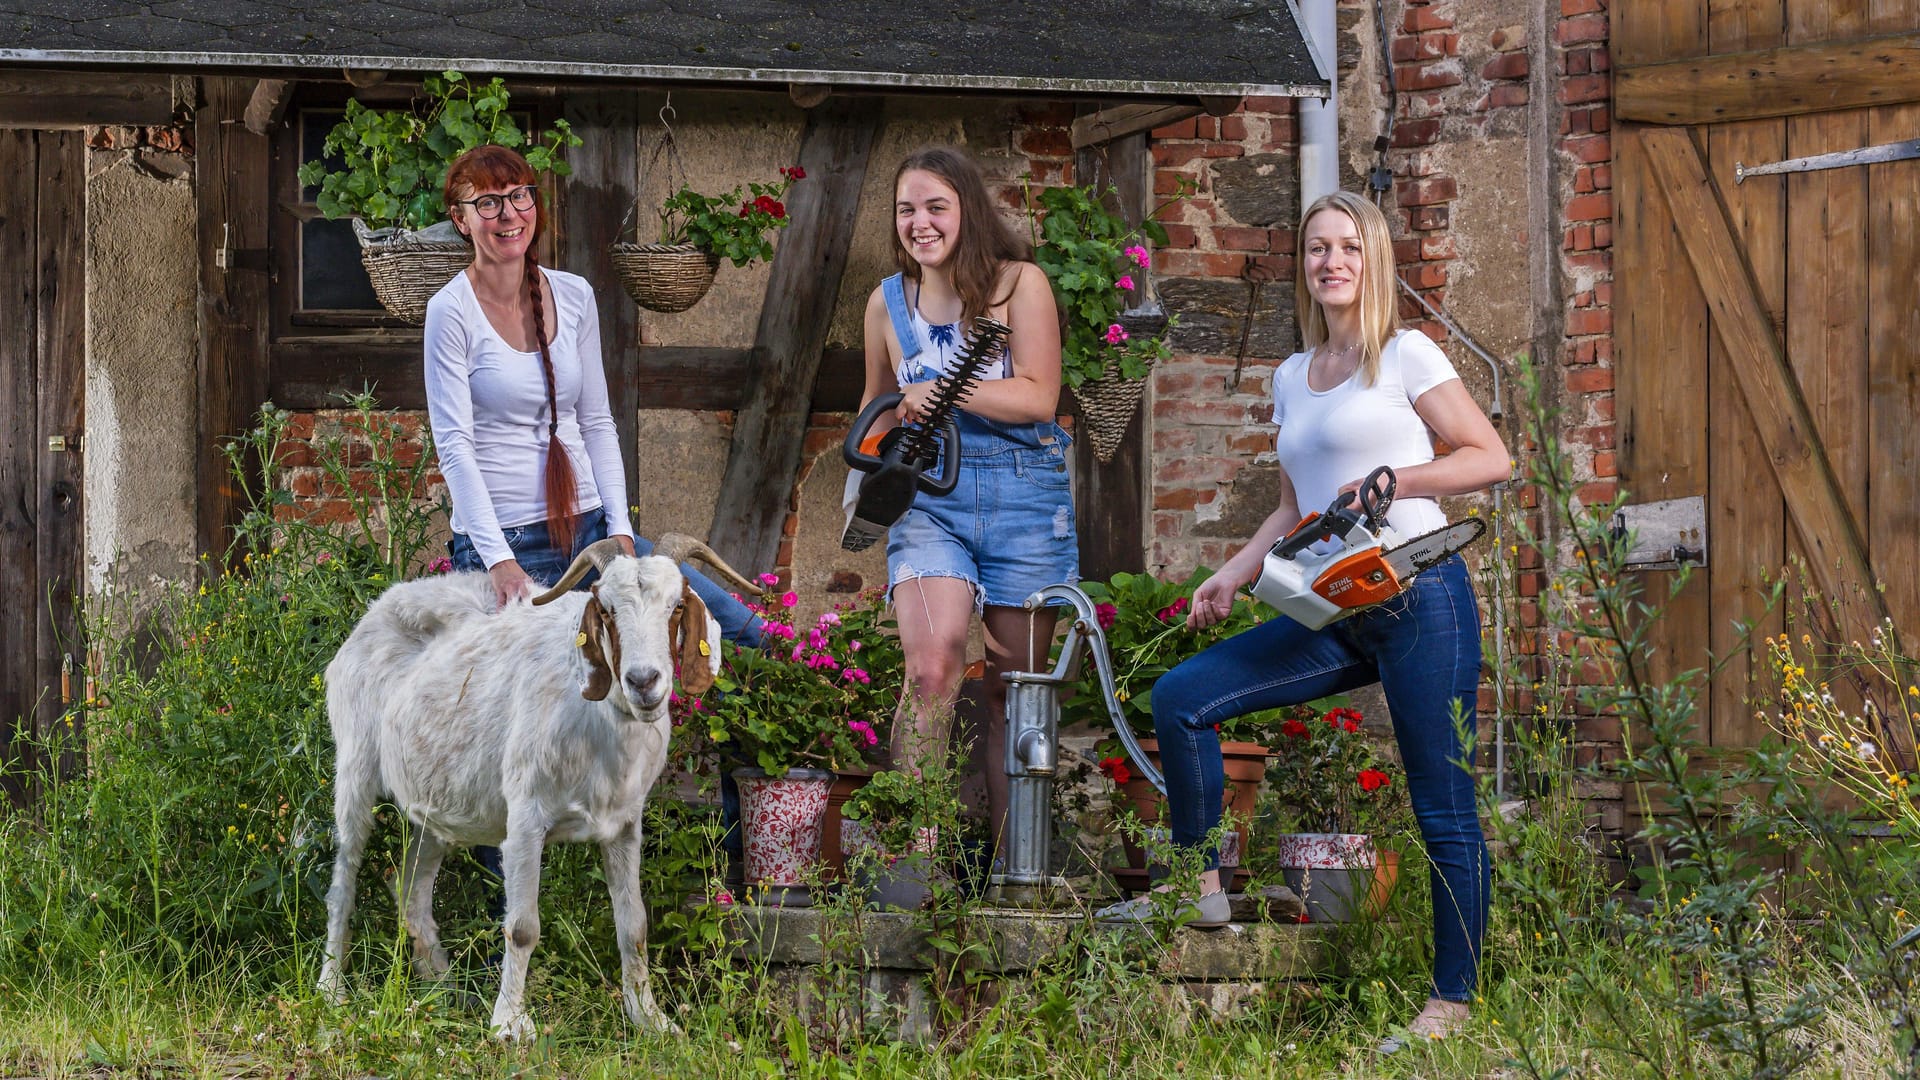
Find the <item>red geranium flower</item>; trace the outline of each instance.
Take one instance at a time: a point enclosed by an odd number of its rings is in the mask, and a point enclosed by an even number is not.
[[[1382,771],[1375,769],[1369,768],[1361,771],[1356,779],[1364,792],[1371,793],[1389,785],[1391,781],[1390,776]]]
[[[1124,758],[1115,756],[1100,759],[1098,766],[1101,772],[1117,785],[1123,785],[1129,781],[1132,776]]]
[[[1117,607],[1109,603],[1096,603],[1095,608],[1096,620],[1103,631],[1111,630],[1117,620]]]
[[[805,169],[797,165],[792,167],[784,167],[780,169],[781,176],[793,181],[797,181],[805,178],[806,174]]]
[[[1188,604],[1188,598],[1182,596],[1166,608],[1157,613],[1157,618],[1163,622],[1171,622],[1180,616],[1186,611]]]
[[[1308,727],[1298,719],[1290,718],[1284,722],[1281,728],[1282,734],[1294,738],[1306,738],[1310,733]]]

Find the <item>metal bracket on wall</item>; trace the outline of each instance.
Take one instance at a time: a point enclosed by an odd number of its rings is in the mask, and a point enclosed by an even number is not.
[[[1625,560],[1627,570],[1674,570],[1686,563],[1704,567],[1707,562],[1705,507],[1702,495],[1622,506],[1614,516],[1611,532],[1616,541],[1631,541],[1631,547]]]

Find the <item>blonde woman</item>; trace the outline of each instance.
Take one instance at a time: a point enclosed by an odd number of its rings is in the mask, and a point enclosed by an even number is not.
[[[1416,1035],[1444,1037],[1465,1021],[1474,989],[1487,912],[1490,875],[1470,770],[1481,659],[1479,617],[1465,563],[1457,556],[1426,571],[1399,597],[1315,632],[1283,617],[1238,634],[1187,660],[1157,681],[1151,694],[1176,844],[1199,849],[1221,817],[1223,770],[1215,724],[1230,717],[1305,702],[1378,682],[1385,691],[1414,809],[1433,871],[1435,968],[1430,1001],[1409,1027]],[[1500,438],[1439,348],[1419,331],[1397,329],[1394,261],[1388,224],[1377,208],[1360,196],[1338,191],[1316,200],[1303,215],[1297,242],[1295,296],[1306,348],[1279,365],[1272,380],[1280,478],[1280,503],[1244,547],[1194,592],[1188,625],[1207,628],[1225,617],[1239,590],[1256,578],[1266,552],[1309,511],[1326,507],[1342,491],[1356,491],[1372,469],[1387,464],[1397,473],[1397,494],[1387,518],[1401,536],[1418,536],[1447,524],[1436,497],[1477,491],[1508,477],[1509,458]],[[1219,925],[1228,921],[1216,850],[1207,847],[1196,925]],[[1148,905],[1142,897],[1102,912],[1108,921],[1143,921]],[[1456,449],[1441,459],[1432,452],[1435,436]]]

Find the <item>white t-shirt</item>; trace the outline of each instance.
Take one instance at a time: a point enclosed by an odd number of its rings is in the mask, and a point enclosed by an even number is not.
[[[514,557],[501,530],[545,520],[544,478],[549,442],[546,385],[539,351],[525,352],[508,347],[482,311],[467,274],[462,271],[429,301],[424,327],[425,381],[433,440],[452,501],[452,528],[467,535],[487,567]],[[543,267],[551,286],[558,324],[548,349],[554,368],[559,437],[575,467],[578,513],[604,507],[609,535],[634,535],[627,511],[621,450],[609,404],[593,290],[582,277]]]
[[[1447,356],[1419,330],[1399,330],[1383,349],[1378,380],[1368,388],[1359,371],[1338,386],[1318,392],[1307,383],[1311,351],[1293,354],[1277,368],[1272,381],[1277,456],[1293,486],[1302,515],[1325,510],[1341,486],[1364,477],[1380,464],[1399,469],[1434,460],[1430,432],[1413,405],[1428,390],[1458,376]],[[1389,524],[1406,539],[1446,526],[1446,517],[1432,498],[1396,498],[1388,511]]]

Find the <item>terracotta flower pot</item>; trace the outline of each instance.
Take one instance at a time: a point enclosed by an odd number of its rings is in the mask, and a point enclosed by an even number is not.
[[[1264,777],[1269,750],[1257,744],[1241,742],[1221,743],[1226,779],[1222,809],[1239,823],[1233,831],[1237,838],[1222,845],[1222,867],[1234,867],[1234,882],[1242,881],[1251,875],[1239,866],[1239,855],[1248,850],[1249,829],[1254,817],[1259,787]],[[1150,782],[1136,774],[1122,787],[1139,819],[1149,825],[1158,825],[1164,822],[1164,799]],[[1131,836],[1123,836],[1130,870],[1144,871],[1147,865],[1145,852]],[[1141,747],[1157,769],[1161,765],[1157,739],[1141,739]]]
[[[1379,857],[1370,835],[1335,833],[1281,834],[1277,862],[1288,885],[1301,899],[1312,922],[1349,922],[1372,908],[1374,890],[1379,887]],[[1397,879],[1397,856],[1395,852],[1395,875]]]
[[[822,881],[836,883],[842,880],[845,858],[842,836],[842,808],[847,800],[870,780],[873,774],[871,770],[837,770],[829,792],[827,806],[822,826],[821,845]]]
[[[821,832],[834,773],[816,769],[790,769],[782,776],[770,777],[758,768],[741,768],[733,773],[740,790],[746,885],[758,894],[762,903],[781,906],[808,906],[810,899],[804,872],[821,859]]]

